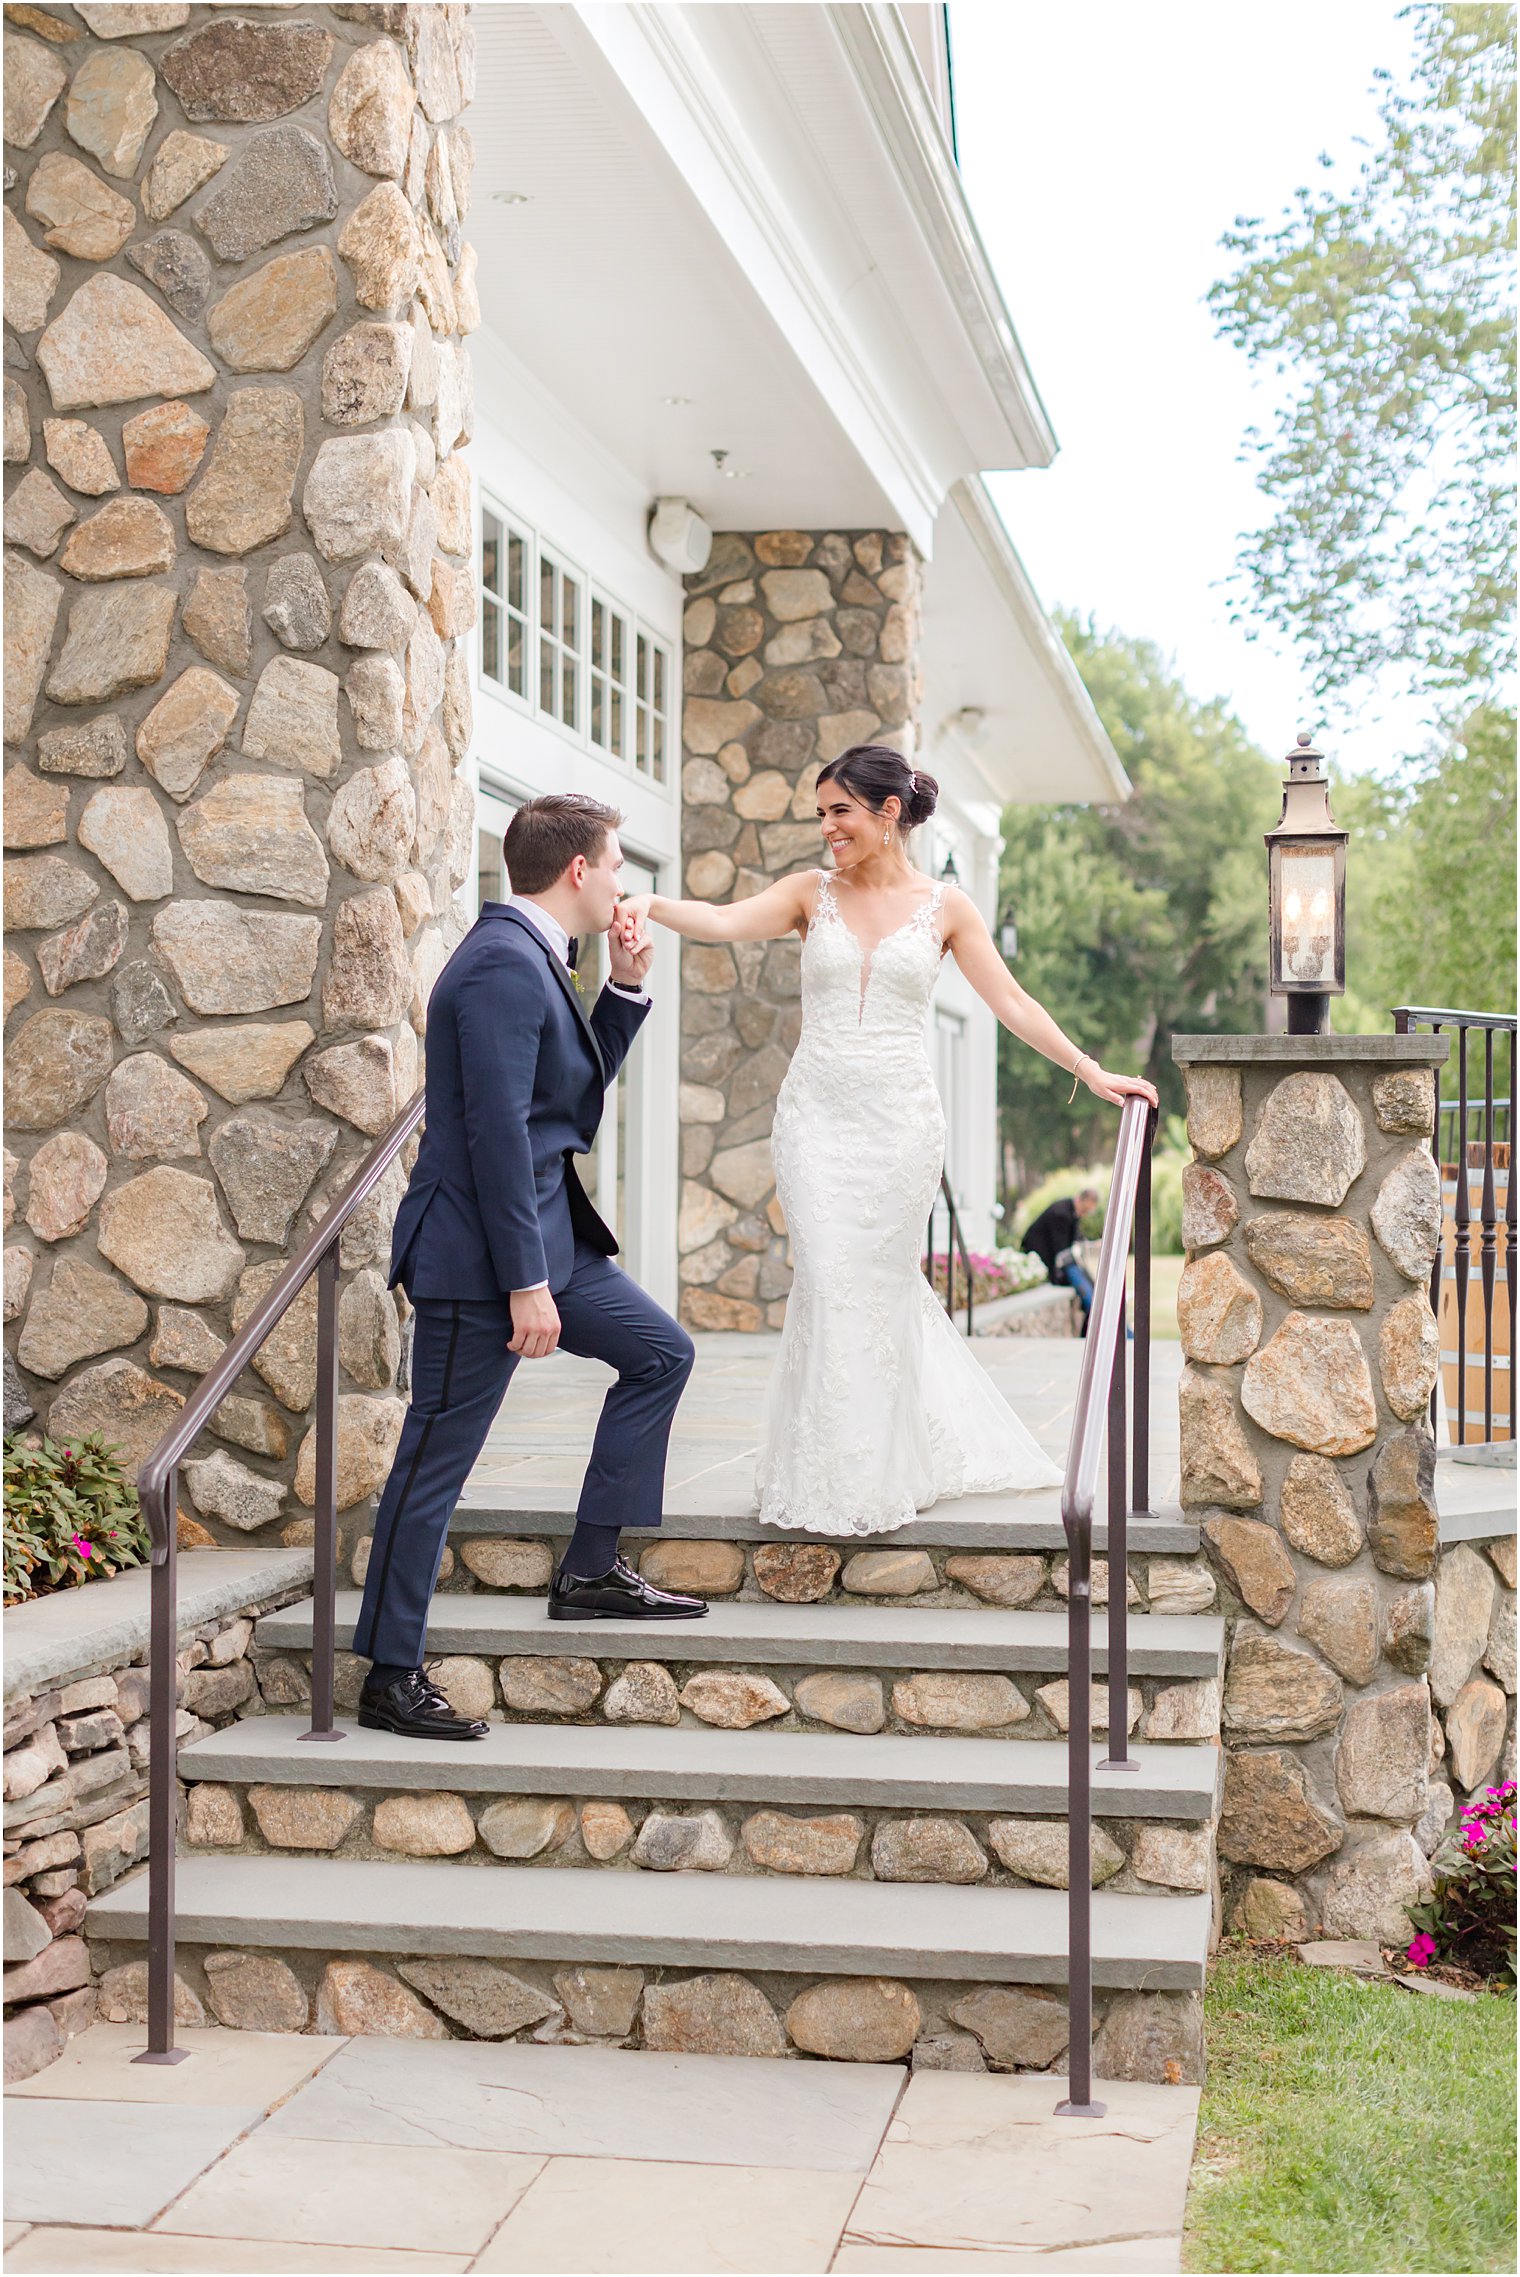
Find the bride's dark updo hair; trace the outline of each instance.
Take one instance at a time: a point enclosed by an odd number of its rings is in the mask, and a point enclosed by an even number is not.
[[[819,770],[818,785],[834,780],[869,810],[880,814],[889,798],[895,796],[902,802],[898,827],[905,833],[931,818],[937,806],[938,783],[922,769],[915,770],[900,752],[885,744],[867,743],[851,747]]]

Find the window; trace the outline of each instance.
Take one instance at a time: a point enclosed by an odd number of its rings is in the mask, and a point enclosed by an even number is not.
[[[629,711],[630,630],[627,617],[601,596],[593,593],[590,604],[591,624],[589,688],[590,711],[589,732],[591,741],[614,757],[626,757]]]
[[[495,510],[485,506],[482,516],[481,580],[482,612],[482,647],[481,668],[483,676],[521,698],[527,698],[528,582],[529,539]]]
[[[665,646],[640,628],[637,638],[636,718],[635,766],[653,782],[662,783],[666,780],[669,658]]]
[[[584,644],[582,587],[579,579],[541,545],[539,563],[539,710],[573,730],[580,726],[580,677]]]
[[[479,570],[481,616],[480,683],[513,698],[609,758],[630,765],[650,784],[666,785],[673,769],[674,697],[672,650],[544,539],[488,497],[482,501]]]

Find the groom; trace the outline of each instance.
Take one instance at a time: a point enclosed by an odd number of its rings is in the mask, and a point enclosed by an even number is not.
[[[504,862],[515,890],[507,903],[488,902],[434,986],[427,1019],[425,1136],[395,1224],[391,1273],[415,1306],[410,1404],[377,1516],[353,1650],[374,1663],[360,1693],[359,1724],[415,1738],[484,1738],[486,1723],[457,1715],[422,1667],[427,1618],[451,1515],[519,1359],[541,1359],[560,1347],[616,1369],[601,1415],[569,1545],[549,1591],[550,1619],[693,1619],[707,1612],[704,1600],[655,1590],[616,1554],[620,1527],[659,1527],[668,1432],[695,1357],[690,1337],[611,1261],[618,1244],[585,1195],[570,1157],[592,1147],[606,1094],[649,1010],[647,941],[631,954],[614,925],[621,863],[616,810],[577,793],[535,798],[517,811],[504,838]],[[610,980],[587,1015],[574,969],[579,937],[609,934]]]

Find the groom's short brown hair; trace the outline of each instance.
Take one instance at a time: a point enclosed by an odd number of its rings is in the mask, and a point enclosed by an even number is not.
[[[503,855],[512,891],[531,895],[543,893],[553,886],[577,855],[594,864],[604,852],[609,833],[621,826],[623,818],[616,808],[580,793],[550,794],[527,801],[514,815],[503,840]]]

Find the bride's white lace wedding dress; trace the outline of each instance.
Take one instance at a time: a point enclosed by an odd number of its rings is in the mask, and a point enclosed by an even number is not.
[[[881,941],[869,958],[842,914],[831,874],[823,871],[801,957],[802,1034],[778,1098],[772,1141],[778,1193],[791,1241],[795,1275],[768,1404],[756,1484],[759,1517],[767,1524],[844,1537],[889,1532],[943,1497],[1058,1485],[1063,1475],[1005,1403],[930,1290],[921,1265],[925,1231],[944,1160],[945,1121],[925,1048],[926,1015],[940,962],[942,886],[936,884],[908,922]]]

